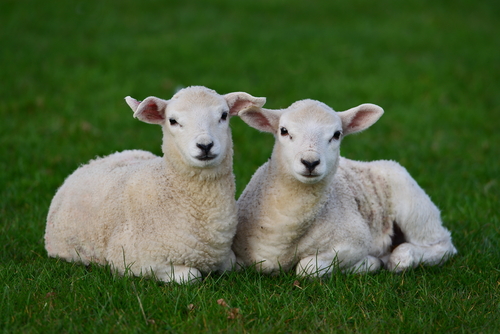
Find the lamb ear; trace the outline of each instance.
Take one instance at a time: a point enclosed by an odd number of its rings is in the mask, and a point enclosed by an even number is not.
[[[229,93],[224,96],[229,107],[229,114],[232,116],[238,115],[239,112],[248,108],[261,108],[266,102],[266,98],[260,97],[254,97],[248,93],[242,92],[232,92],[234,93]]]
[[[242,111],[238,114],[243,121],[252,127],[257,129],[261,131],[268,132],[275,134],[277,131],[279,126],[279,122],[281,115],[281,110],[275,110],[259,108],[249,108]]]
[[[136,111],[141,101],[139,101],[129,96],[128,96],[124,98],[126,102],[134,112]]]
[[[381,117],[384,112],[382,108],[376,105],[372,104],[363,104],[361,105],[342,112],[337,113],[340,117],[342,121],[343,133],[345,135],[362,131],[366,129],[372,125]]]
[[[134,117],[144,122],[152,124],[164,124],[165,120],[165,112],[168,102],[168,101],[151,96],[140,102],[130,97],[126,97],[126,102],[131,108],[134,112]]]

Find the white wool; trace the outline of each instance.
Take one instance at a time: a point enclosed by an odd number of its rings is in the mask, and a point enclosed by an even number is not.
[[[420,263],[432,265],[440,263],[457,252],[451,241],[450,232],[442,226],[439,210],[403,167],[391,161],[358,162],[340,157],[340,143],[343,136],[364,130],[376,122],[383,112],[380,107],[370,104],[361,105],[344,112],[336,112],[324,104],[314,100],[302,100],[283,110],[254,109],[241,111],[239,116],[250,125],[262,131],[274,133],[276,140],[271,159],[258,169],[238,200],[238,226],[233,248],[239,264],[248,265],[257,264],[257,268],[270,274],[295,267],[298,275],[321,275],[329,273],[336,266],[348,271],[363,272],[377,270],[384,264],[389,270],[400,271],[416,266]],[[398,246],[392,243],[399,228],[406,239]]]
[[[266,99],[253,97],[245,92],[230,93],[222,96],[204,87],[194,86],[181,90],[169,101],[150,96],[141,102],[127,96],[126,101],[134,112],[134,116],[147,123],[160,124],[163,130],[163,157],[158,157],[148,152],[132,150],[112,154],[106,157],[93,160],[79,168],[67,178],[56,194],[50,206],[45,236],[45,243],[49,256],[62,258],[68,261],[94,262],[101,264],[108,263],[120,273],[153,275],[163,281],[185,282],[198,280],[205,272],[230,270],[235,260],[230,246],[236,229],[235,183],[232,168],[232,143],[229,125],[229,117],[246,108],[261,107]]]

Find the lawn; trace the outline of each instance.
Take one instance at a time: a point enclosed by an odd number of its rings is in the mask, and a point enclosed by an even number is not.
[[[500,85],[500,3],[492,0],[327,1],[241,0],[104,1],[4,0],[0,4],[0,282],[1,293],[0,329],[5,333],[139,332],[212,333],[374,332],[409,333],[459,332],[500,333]],[[347,275],[338,273],[321,280],[299,279],[289,272],[276,277],[263,276],[250,268],[241,272],[207,276],[200,285],[185,286],[162,284],[146,278],[113,276],[108,267],[78,265],[46,257],[43,239],[46,215],[53,195],[69,173],[90,159],[126,149],[144,149],[160,155],[161,128],[136,121],[123,99],[127,94],[139,99],[152,95],[169,99],[179,87],[202,84],[223,94],[237,90],[268,98],[267,108],[283,108],[302,98],[317,99],[340,111],[369,101],[384,107],[385,115],[366,132],[345,138],[341,154],[354,160],[392,159],[402,163],[441,209],[445,226],[450,229],[459,254],[441,267],[421,267],[397,275],[385,271],[368,275]],[[238,196],[256,168],[269,158],[274,138],[251,128],[233,117],[234,163]]]

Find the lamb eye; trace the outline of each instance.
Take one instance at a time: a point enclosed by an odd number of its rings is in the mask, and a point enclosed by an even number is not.
[[[171,126],[178,124],[178,123],[175,119],[171,118],[169,120],[170,125],[173,125]]]
[[[335,140],[339,140],[341,136],[342,133],[340,131],[336,131],[333,136],[332,139]]]
[[[226,120],[228,116],[228,113],[227,112],[223,112],[221,118],[221,120]]]
[[[280,130],[281,137],[282,136],[287,136],[289,134],[287,129],[285,127],[281,127]]]

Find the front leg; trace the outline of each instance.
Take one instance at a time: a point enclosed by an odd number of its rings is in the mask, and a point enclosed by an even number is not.
[[[300,260],[296,268],[296,274],[301,277],[320,277],[325,275],[330,274],[333,269],[333,264],[334,258],[329,256],[323,256],[315,255],[306,257]]]
[[[241,267],[233,251],[231,249],[229,254],[225,260],[220,266],[218,270],[218,271],[223,273],[224,272],[235,270],[239,270]]]
[[[326,253],[306,257],[299,261],[296,270],[298,276],[304,276],[321,277],[329,274],[336,268],[340,268],[342,272],[357,273],[365,273],[377,271],[382,267],[382,261],[375,257],[368,255],[361,255],[349,249],[341,251],[337,251],[331,254]]]
[[[347,267],[342,270],[343,272],[352,273],[365,273],[378,271],[383,265],[383,261],[382,260],[378,258],[373,256],[368,255],[360,261],[351,266]]]
[[[182,265],[170,265],[162,270],[155,271],[156,277],[160,280],[166,283],[173,282],[181,284],[188,284],[197,283],[201,281],[202,275],[200,271],[195,268]]]

